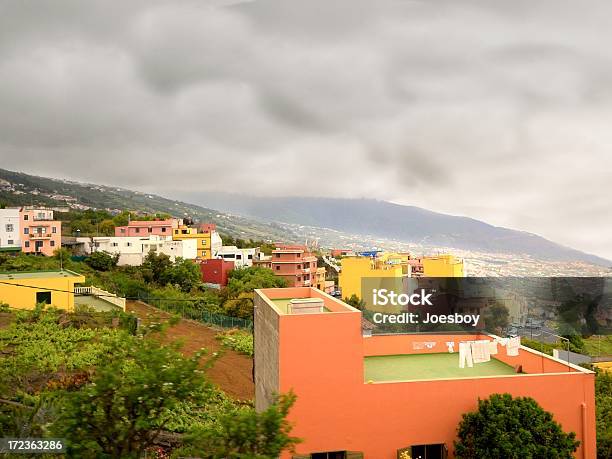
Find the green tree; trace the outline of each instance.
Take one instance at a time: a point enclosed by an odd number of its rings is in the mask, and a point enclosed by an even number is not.
[[[350,298],[346,298],[345,297],[344,302],[358,309],[362,310],[365,306],[366,305],[364,300],[360,299],[356,294],[352,294]]]
[[[277,276],[269,269],[258,267],[250,267],[232,270],[229,275],[227,290],[232,297],[236,297],[241,293],[247,292],[248,293],[253,292],[254,289],[266,288],[287,287],[287,282],[282,278]]]
[[[172,262],[169,256],[162,253],[158,254],[154,252],[149,252],[145,258],[142,265],[142,270],[145,281],[150,282],[161,283],[161,279],[164,271],[172,266]]]
[[[89,266],[95,270],[100,271],[109,271],[116,267],[119,259],[119,254],[112,255],[108,253],[103,251],[99,251],[91,254],[85,261]]]
[[[596,421],[597,453],[597,457],[601,459],[607,459],[612,457],[612,374],[601,370],[597,370],[595,385],[596,409]]]
[[[485,309],[483,316],[484,322],[487,330],[491,332],[501,333],[501,329],[502,330],[508,327],[509,323],[509,311],[507,307],[501,303],[496,302]]]
[[[478,401],[478,411],[464,414],[458,428],[458,439],[455,443],[456,456],[461,459],[571,459],[579,444],[575,439],[575,432],[565,433],[559,424],[553,420],[552,414],[542,409],[535,400],[527,397],[512,398],[511,394],[494,394],[488,399]]]
[[[104,365],[98,367],[91,382],[77,391],[65,392],[60,405],[59,417],[52,427],[53,434],[67,438],[69,457],[85,457],[136,458],[141,456],[144,450],[153,443],[172,417],[172,409],[181,403],[196,398],[206,381],[198,369],[199,354],[189,359],[182,357],[176,349],[163,346],[155,340],[123,335],[121,342],[117,342]]]
[[[161,273],[159,277],[158,282],[163,285],[171,284],[172,285],[178,285],[183,292],[188,292],[201,283],[201,272],[199,266],[191,260],[177,258],[175,262],[166,267]]]
[[[189,449],[189,454],[208,459],[266,459],[279,457],[282,452],[287,450],[292,451],[295,445],[302,440],[290,435],[292,425],[285,419],[295,401],[295,395],[290,393],[278,397],[272,405],[262,412],[258,412],[251,408],[225,415],[220,418],[216,428],[195,430],[190,437],[192,445]]]

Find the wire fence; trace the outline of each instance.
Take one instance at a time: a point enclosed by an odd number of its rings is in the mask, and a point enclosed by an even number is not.
[[[239,328],[253,332],[253,321],[251,320],[228,316],[207,311],[202,309],[190,302],[184,302],[178,303],[163,299],[153,298],[138,294],[139,300],[156,307],[166,312],[179,314],[183,318],[194,320],[210,325],[214,325],[223,328]]]

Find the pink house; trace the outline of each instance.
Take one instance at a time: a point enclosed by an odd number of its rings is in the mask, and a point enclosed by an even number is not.
[[[61,247],[61,221],[54,221],[54,215],[52,210],[40,208],[22,208],[20,211],[20,220],[21,248],[23,253],[29,253],[42,254],[48,256],[52,256],[55,250]]]
[[[178,219],[168,219],[166,220],[138,221],[130,221],[127,226],[120,226],[115,228],[115,236],[140,237],[146,237],[152,235],[172,237],[172,230],[182,224],[182,221]]]

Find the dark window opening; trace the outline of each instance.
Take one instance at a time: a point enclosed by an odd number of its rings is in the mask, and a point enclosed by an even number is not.
[[[43,304],[51,304],[51,292],[47,291],[45,292],[36,292],[36,303],[38,304],[42,303]]]

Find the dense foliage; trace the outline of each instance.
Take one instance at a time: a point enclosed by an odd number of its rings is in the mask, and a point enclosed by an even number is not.
[[[596,399],[597,457],[601,459],[607,459],[612,457],[612,374],[608,372],[597,370],[597,374],[595,383]]]
[[[550,413],[542,409],[535,400],[527,397],[512,398],[511,394],[493,394],[489,399],[479,400],[478,411],[464,414],[458,429],[458,439],[455,443],[456,456],[461,459],[496,459],[500,458],[515,459],[571,459],[579,444],[575,439],[575,433],[565,433]]]
[[[103,454],[121,458],[138,457],[150,446],[172,418],[172,410],[181,403],[194,401],[199,389],[205,382],[203,374],[197,370],[199,354],[192,358],[184,358],[174,349],[160,345],[158,341],[123,335],[112,347],[112,358],[97,368],[90,382],[77,391],[68,391],[64,394],[53,429],[55,435],[67,439],[71,455],[75,457],[98,457]]]
[[[295,400],[295,396],[290,393],[279,397],[272,405],[262,412],[257,412],[253,410],[244,410],[237,413],[222,416],[215,428],[203,429],[196,429],[191,435],[191,447],[186,450],[190,455],[210,459],[266,459],[279,457],[282,451],[287,450],[293,451],[294,446],[301,440],[290,435],[291,425],[286,419],[289,411]]]
[[[276,457],[282,450],[290,448],[296,440],[289,436],[290,426],[285,419],[293,400],[292,396],[282,397],[264,413],[257,413],[251,405],[233,401],[207,380],[206,369],[215,362],[214,356],[202,363],[200,353],[191,358],[182,357],[177,347],[161,345],[158,333],[133,336],[122,328],[116,313],[81,312],[77,313],[38,309],[4,314],[3,320],[10,316],[10,323],[0,328],[0,435],[7,437],[62,437],[67,439],[69,457],[107,457],[112,458],[137,457],[154,444],[161,434],[173,434],[178,446],[198,451],[201,457],[219,457],[220,451],[232,452],[228,457]],[[241,445],[236,456],[231,445]]]
[[[95,270],[100,271],[109,271],[115,267],[116,267],[119,259],[119,254],[112,255],[102,251],[92,253],[86,260],[86,263]]]
[[[254,343],[253,334],[242,330],[231,330],[218,334],[217,337],[224,346],[251,357],[254,357]]]

